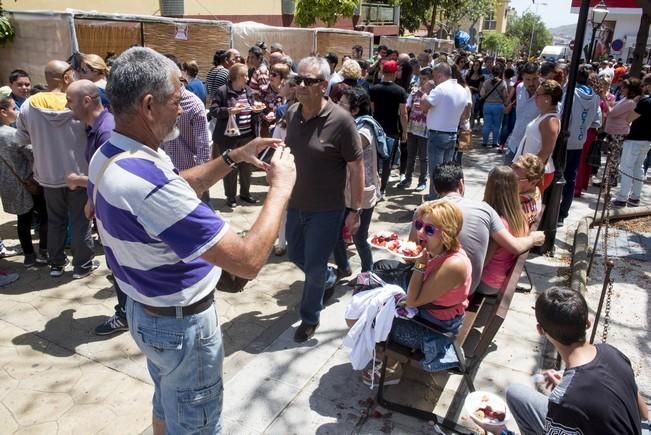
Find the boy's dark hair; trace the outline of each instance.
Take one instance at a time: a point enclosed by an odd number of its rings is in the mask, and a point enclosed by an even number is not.
[[[370,105],[370,99],[368,93],[361,87],[354,86],[348,88],[344,90],[342,96],[346,96],[348,103],[349,103],[351,112],[356,109],[359,111],[354,115],[357,117],[371,114]]]
[[[588,307],[584,298],[580,293],[570,289],[558,287],[552,287],[545,290],[538,298],[535,305],[535,314],[538,323],[547,335],[564,345],[583,344],[586,342],[586,328],[588,320]]]
[[[35,84],[34,86],[33,84],[31,91],[30,90],[30,95],[34,95],[41,92],[47,92],[48,90],[48,88],[46,84]]]
[[[590,75],[593,71],[592,66],[588,64],[582,64],[584,65],[580,65],[577,72],[576,81],[578,84],[587,85],[588,83],[588,79]]]
[[[385,45],[378,45],[377,50],[377,52],[383,51],[387,51],[388,49],[389,48]]]
[[[324,57],[328,63],[334,64],[336,66],[338,63],[338,57],[335,53],[331,52],[328,52]]]
[[[225,61],[227,58],[227,51],[222,49],[216,51],[213,57],[213,65],[216,66],[223,65]]]
[[[263,48],[262,49],[259,45],[255,45],[251,47],[250,47],[247,54],[257,56],[255,57],[259,59],[263,57],[264,53]],[[261,44],[264,45],[264,43]]]
[[[363,54],[363,47],[361,45],[357,44],[352,46],[352,50],[359,52]]]
[[[365,71],[369,69],[369,65],[370,66],[368,61],[360,59],[361,60],[356,60],[362,70]]]
[[[457,191],[459,182],[463,180],[463,172],[461,166],[453,162],[446,162],[434,167],[432,174],[432,181],[434,184],[434,188],[439,195],[444,195],[451,192]]]
[[[25,77],[30,78],[27,72],[21,69],[16,69],[12,71],[11,72],[9,76],[9,84],[13,83],[17,80],[22,77]]]
[[[538,64],[534,63],[527,63],[522,67],[521,72],[523,74],[536,74],[540,71],[539,70]]]
[[[545,61],[541,66],[539,70],[541,76],[546,76],[555,70],[556,66],[555,62]]]

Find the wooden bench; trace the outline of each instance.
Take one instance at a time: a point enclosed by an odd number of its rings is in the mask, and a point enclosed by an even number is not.
[[[454,350],[459,361],[459,368],[447,372],[462,375],[469,392],[475,391],[472,378],[481,361],[488,351],[489,347],[505,319],[522,273],[526,272],[525,265],[529,250],[519,255],[502,287],[497,295],[488,296],[475,293],[470,298],[469,305],[465,312],[463,324],[456,336],[442,331],[436,326],[421,318],[415,318],[411,320],[435,333],[449,337],[452,341]],[[388,359],[396,360],[403,364],[403,368],[410,366],[423,370],[420,362],[424,355],[418,350],[414,350],[392,342],[388,338],[386,342],[378,344],[376,348],[376,353],[383,361],[377,397],[378,403],[386,408],[422,419],[435,421],[437,424],[460,434],[471,434],[475,433],[452,421],[434,413],[387,400],[385,396],[385,388],[384,384]],[[539,220],[530,227],[532,231],[537,228]],[[533,286],[527,272],[528,281]]]

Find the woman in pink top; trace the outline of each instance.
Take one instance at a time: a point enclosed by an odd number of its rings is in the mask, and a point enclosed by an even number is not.
[[[528,234],[528,226],[525,215],[521,206],[519,194],[519,181],[518,177],[512,168],[507,166],[497,166],[490,171],[485,189],[484,199],[500,216],[505,226],[513,236],[520,237]],[[491,242],[488,249],[480,284],[477,290],[480,294],[492,295],[496,294],[501,290],[506,279],[516,260],[517,256]]]
[[[633,112],[643,92],[641,81],[635,78],[630,78],[622,81],[620,86],[622,94],[624,98],[615,104],[608,113],[605,124],[604,130],[608,135],[608,139],[609,149],[616,160],[612,166],[615,170],[619,165],[618,163],[624,139],[629,132],[631,123],[628,120],[629,115]],[[614,175],[611,176],[614,182]]]
[[[461,326],[466,307],[471,283],[471,264],[457,237],[463,225],[463,216],[461,210],[454,204],[444,199],[424,203],[417,209],[412,231],[413,241],[424,248],[422,255],[416,260],[407,291],[406,305],[420,309],[417,315],[446,331],[456,334]],[[420,350],[425,355],[421,363],[425,370],[434,371],[449,369],[458,365],[458,361],[448,338],[434,333],[411,321],[395,317],[390,334],[390,340],[411,348]],[[385,384],[390,385],[400,382],[401,368],[397,362],[389,360]],[[379,382],[379,370],[376,362],[374,374],[372,369],[363,370],[363,381],[368,385]]]
[[[612,136],[618,136],[622,137],[627,135],[630,130],[630,123],[627,119],[629,114],[634,110],[639,99],[642,94],[641,80],[634,78],[630,78],[623,81],[620,87],[624,98],[615,104],[608,113],[605,125],[605,132]]]

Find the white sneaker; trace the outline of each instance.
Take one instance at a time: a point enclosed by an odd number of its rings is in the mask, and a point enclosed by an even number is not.
[[[18,249],[10,249],[3,245],[0,249],[0,258],[10,257],[22,254],[22,250]]]

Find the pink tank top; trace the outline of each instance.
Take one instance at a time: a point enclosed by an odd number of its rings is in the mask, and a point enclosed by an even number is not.
[[[516,260],[517,260],[517,256],[512,254],[504,248],[498,246],[496,249],[494,254],[489,263],[484,265],[484,267],[481,278],[481,282],[494,289],[501,289],[501,288]],[[507,221],[502,216],[501,219],[509,233],[511,231]]]
[[[453,251],[439,257],[429,260],[424,276],[424,281],[428,279],[429,275],[435,271],[448,259],[453,257],[457,257],[462,259],[465,265],[466,271],[466,278],[462,284],[452,289],[430,303],[447,308],[431,309],[427,311],[434,317],[441,320],[449,320],[464,314],[469,303],[468,300],[472,278],[472,265],[464,250],[462,248],[457,251]]]

